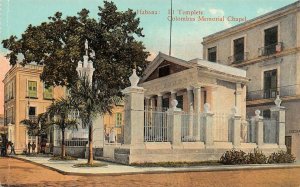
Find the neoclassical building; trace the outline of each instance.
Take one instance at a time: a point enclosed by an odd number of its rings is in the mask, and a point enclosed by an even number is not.
[[[139,86],[145,88],[145,107],[155,108],[158,110],[163,111],[170,107],[170,102],[175,98],[178,102],[178,107],[182,109],[183,111],[188,112],[192,109],[194,112],[198,113],[203,111],[203,106],[205,103],[209,103],[213,112],[218,113],[225,113],[229,114],[233,107],[237,107],[239,113],[244,119],[246,112],[246,104],[245,100],[246,96],[246,84],[248,80],[246,77],[246,71],[239,69],[199,59],[195,59],[188,61],[180,59],[161,53],[159,53],[155,59],[149,64],[145,71],[144,75],[140,81]]]

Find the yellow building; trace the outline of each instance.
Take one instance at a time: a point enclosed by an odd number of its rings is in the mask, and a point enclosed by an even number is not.
[[[7,72],[3,81],[4,85],[4,105],[5,125],[8,125],[8,139],[15,144],[15,148],[17,152],[21,152],[25,149],[28,142],[31,141],[31,142],[36,141],[36,137],[28,137],[26,127],[19,121],[36,117],[39,114],[45,112],[47,107],[53,102],[53,99],[56,99],[65,95],[65,89],[62,87],[50,87],[46,88],[44,83],[40,79],[40,75],[43,69],[43,66],[33,65],[28,65],[24,66],[17,64]]]
[[[29,137],[27,134],[27,128],[19,122],[25,119],[35,118],[39,114],[45,112],[48,106],[52,103],[54,99],[57,99],[66,95],[66,89],[63,87],[50,87],[46,88],[44,83],[39,79],[43,69],[43,66],[30,64],[23,67],[22,65],[16,64],[7,72],[3,81],[4,85],[4,122],[8,127],[8,139],[14,143],[16,151],[20,153],[25,149],[29,141],[32,142],[37,142],[37,137]],[[117,127],[119,130],[121,125],[123,125],[123,105],[118,105],[113,110],[111,115],[108,114],[103,116],[104,132],[109,132],[112,127]],[[52,132],[48,132],[47,142],[54,143]],[[120,132],[116,133],[120,135]]]

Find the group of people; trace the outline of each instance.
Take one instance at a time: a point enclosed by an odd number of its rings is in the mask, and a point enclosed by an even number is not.
[[[28,142],[27,149],[27,153],[30,154],[32,150],[32,153],[35,153],[36,146],[35,142],[31,143],[32,142]]]
[[[10,141],[4,140],[3,142],[2,140],[1,147],[1,155],[2,157],[7,156],[9,147],[10,147],[10,151],[9,155],[13,154],[17,154],[15,152],[14,144]]]

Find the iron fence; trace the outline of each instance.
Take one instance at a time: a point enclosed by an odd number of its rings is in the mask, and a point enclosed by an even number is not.
[[[214,123],[213,127],[214,137],[214,141],[221,142],[227,142],[231,140],[231,131],[229,123],[230,125],[231,123],[231,116],[227,114],[221,113],[219,114],[215,114],[213,117],[213,123]]]
[[[165,142],[169,141],[168,134],[168,122],[169,124],[168,116],[167,112],[161,112],[157,111],[145,110],[144,115],[145,115],[144,122],[144,141],[147,142]]]
[[[278,133],[277,129],[278,127],[277,122],[278,124],[277,120],[271,119],[264,119],[263,122],[263,132],[264,136],[263,140],[264,138],[264,143],[272,143],[272,144],[277,142]]]

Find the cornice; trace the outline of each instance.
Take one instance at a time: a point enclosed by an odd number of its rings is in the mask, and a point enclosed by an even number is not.
[[[215,33],[202,38],[203,40],[202,44],[205,45],[227,37],[241,32],[245,31],[263,24],[271,22],[288,15],[300,11],[299,1],[268,13],[261,16],[256,17],[250,20],[232,27]]]

